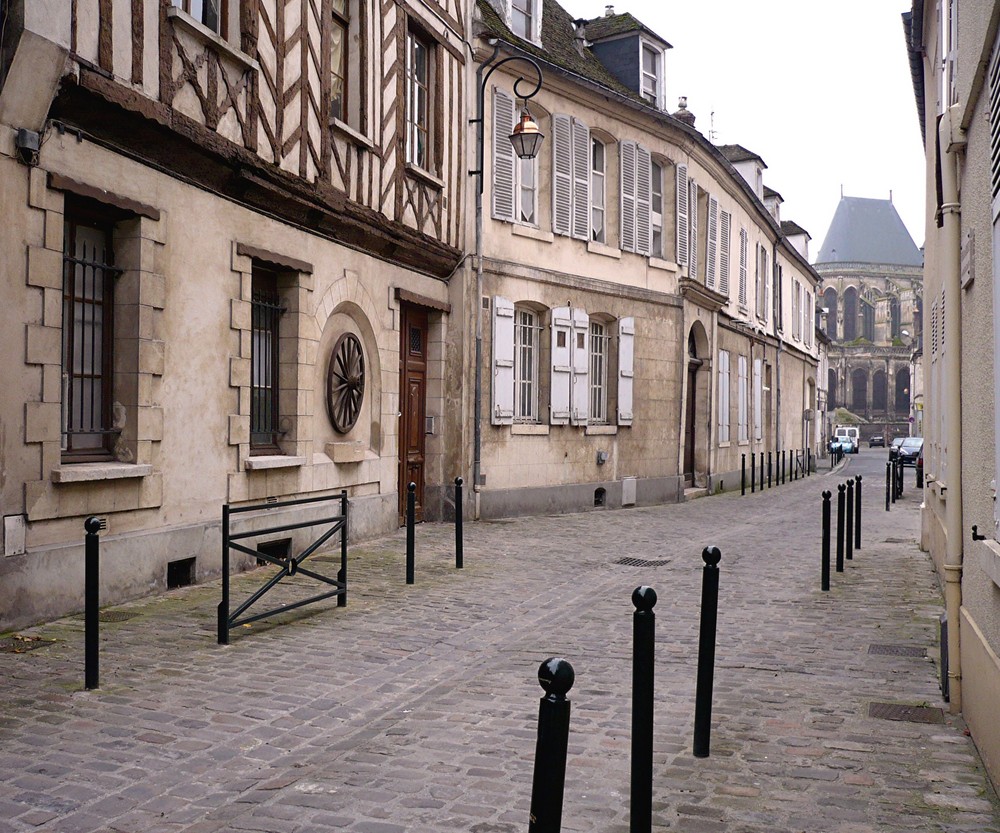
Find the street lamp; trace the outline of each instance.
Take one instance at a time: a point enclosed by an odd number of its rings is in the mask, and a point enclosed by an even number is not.
[[[514,96],[524,102],[519,121],[509,138],[517,156],[525,160],[535,158],[543,143],[544,136],[527,109],[527,101],[536,95],[542,84],[542,71],[537,62],[530,57],[515,55],[496,60],[501,48],[497,40],[490,40],[494,52],[477,68],[477,116],[469,122],[477,125],[477,169],[468,173],[478,177],[475,205],[476,315],[474,417],[474,443],[473,480],[475,519],[480,517],[482,422],[482,343],[483,309],[482,305],[483,285],[482,250],[484,171],[484,104],[486,85],[494,71],[506,64],[520,62],[531,68],[538,78],[529,89],[525,77],[520,75],[513,85]]]

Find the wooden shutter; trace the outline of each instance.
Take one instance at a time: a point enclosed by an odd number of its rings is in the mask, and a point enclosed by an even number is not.
[[[739,355],[738,360],[738,442],[746,442],[748,439],[748,432],[747,427],[748,421],[747,398],[747,386],[748,382],[747,373],[747,356]]]
[[[689,192],[687,172],[687,166],[679,163],[676,168],[676,262],[682,266],[688,263],[689,228],[688,215],[688,202]]]
[[[690,278],[697,280],[698,276],[698,186],[693,180],[689,179],[689,195],[688,199],[689,213],[689,251],[688,274]]]
[[[722,211],[720,217],[719,278],[719,292],[728,298],[730,289],[730,249],[731,227],[731,216],[729,212]]]
[[[572,308],[572,381],[571,404],[571,422],[575,425],[586,425],[589,418],[590,394],[589,374],[590,352],[589,316],[584,310]]]
[[[551,373],[550,396],[550,423],[554,425],[564,425],[569,423],[570,415],[572,376],[572,322],[570,307],[562,307],[552,309],[551,324]]]
[[[493,161],[492,216],[496,219],[513,223],[515,216],[515,180],[517,159],[512,145],[509,139],[514,127],[515,109],[513,97],[498,89],[494,89],[493,136]]]
[[[634,355],[634,340],[635,326],[633,317],[625,317],[618,320],[618,379],[617,406],[618,416],[617,421],[619,426],[631,426],[633,419],[633,377]]]
[[[636,145],[636,218],[635,222],[636,244],[636,251],[641,254],[647,255],[651,254],[652,240],[651,211],[651,189],[652,163],[650,151],[640,145]]]
[[[730,442],[730,373],[729,360],[730,356],[728,352],[719,350],[718,377],[719,385],[718,406],[719,442]]]
[[[746,228],[740,228],[740,250],[739,273],[739,285],[738,289],[740,306],[746,308],[747,304],[748,257],[748,234]]]
[[[773,301],[772,296],[772,277],[769,259],[769,254],[766,246],[761,245],[762,261],[762,269],[764,288],[764,294],[763,315],[765,322],[769,317],[770,307]]]
[[[591,147],[589,127],[574,118],[572,128],[572,162],[573,182],[572,237],[589,241],[591,236],[590,180],[591,172]]]
[[[625,251],[636,252],[636,143],[631,141],[621,141],[620,149],[620,248]]]
[[[493,365],[492,398],[493,405],[491,422],[495,425],[509,425],[513,423],[514,405],[514,381],[515,321],[514,304],[508,299],[498,296],[493,297]]]
[[[553,128],[553,179],[552,212],[553,233],[568,236],[572,233],[573,199],[572,121],[569,116],[556,114],[552,116]]]
[[[762,414],[762,397],[763,393],[762,386],[762,363],[761,359],[754,359],[753,370],[753,407],[754,429],[754,437],[756,441],[760,441],[763,437]]]
[[[718,246],[718,220],[719,206],[716,198],[710,196],[708,206],[707,245],[706,286],[711,289],[715,289],[716,284]]]

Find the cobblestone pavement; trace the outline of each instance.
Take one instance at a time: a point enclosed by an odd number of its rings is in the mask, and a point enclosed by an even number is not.
[[[82,617],[70,618],[23,631],[22,637],[56,641],[23,653],[0,653],[0,831],[120,831],[142,833],[234,831],[392,833],[431,831],[504,833],[526,829],[538,702],[537,668],[546,656],[565,655],[575,667],[563,830],[626,833],[628,826],[632,589],[646,583],[658,591],[653,828],[682,831],[877,833],[908,830],[1000,833],[1000,814],[973,745],[940,698],[936,627],[942,603],[928,558],[918,550],[919,496],[912,488],[887,514],[878,477],[864,491],[864,545],[826,594],[819,590],[820,491],[863,469],[865,453],[834,474],[822,474],[743,497],[737,492],[670,506],[466,524],[465,569],[454,569],[451,526],[418,527],[416,585],[404,585],[404,534],[351,547],[349,605],[325,603],[239,629],[228,648],[215,645],[217,581],[115,608],[135,617],[102,625],[101,690],[83,693]],[[702,547],[711,543],[723,550],[711,758],[695,759],[691,753]],[[868,717],[873,701],[944,708],[942,723],[928,724]],[[870,653],[872,644],[926,649],[926,657]],[[236,579],[243,592],[263,579],[257,570]],[[654,562],[646,568],[619,564],[624,556]]]

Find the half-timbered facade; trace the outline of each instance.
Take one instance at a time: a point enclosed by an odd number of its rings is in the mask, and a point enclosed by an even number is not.
[[[395,529],[402,503],[400,483],[417,482],[418,508],[432,513],[457,464],[444,442],[454,390],[444,368],[462,364],[452,331],[450,278],[463,259],[468,175],[464,104],[466,97],[466,6],[453,0],[385,3],[369,0],[15,0],[3,4],[0,51],[0,199],[6,219],[0,228],[0,301],[8,323],[0,336],[5,393],[0,404],[0,506],[5,526],[0,571],[0,628],[80,607],[84,518],[93,514],[107,522],[102,537],[104,603],[164,587],[168,574],[193,581],[220,568],[219,517],[222,504],[349,491],[354,536]]]

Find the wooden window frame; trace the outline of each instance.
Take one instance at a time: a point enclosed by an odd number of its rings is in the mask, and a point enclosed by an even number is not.
[[[590,196],[591,221],[590,226],[590,239],[595,242],[605,244],[607,240],[607,147],[605,143],[591,133]],[[599,235],[596,227],[595,218],[600,211],[602,223]],[[602,170],[598,170],[597,166],[596,153],[600,146]],[[597,189],[598,177],[601,188]],[[597,199],[598,194],[600,198],[600,206]]]
[[[664,188],[664,165],[652,158],[651,163],[651,190],[650,211],[651,233],[650,241],[652,257],[663,258],[663,226]],[[659,202],[659,211],[654,210],[657,198]]]
[[[177,7],[194,20],[209,30],[215,33],[225,40],[228,40],[227,36],[229,25],[229,0],[219,0],[218,19],[218,26],[214,27],[204,19],[209,0],[172,0],[172,4]],[[200,5],[201,13],[193,7],[195,3]]]
[[[434,98],[435,86],[434,71],[436,42],[413,25],[407,29],[405,44],[404,82],[405,98],[405,159],[407,163],[433,174],[434,147]],[[420,80],[415,67],[417,47],[423,49],[424,61],[424,81]],[[421,90],[425,96],[425,112],[422,119],[415,109]],[[420,151],[419,137],[423,137],[423,152]]]
[[[343,12],[336,8],[336,2],[331,5],[332,26],[330,43],[331,47],[331,86],[330,113],[332,118],[345,123],[350,124],[349,109],[351,105],[350,94],[349,45],[351,30],[351,16],[353,0],[343,0]],[[334,41],[334,33],[339,30],[342,34],[340,67],[335,67],[332,52]],[[333,94],[338,78],[341,86],[341,93],[339,98]]]

